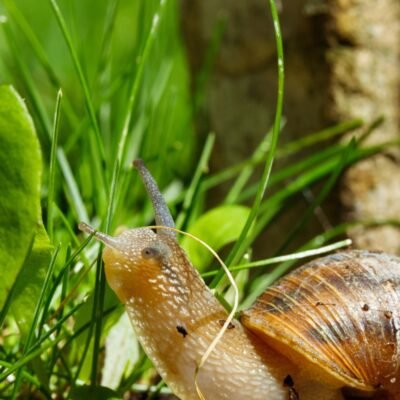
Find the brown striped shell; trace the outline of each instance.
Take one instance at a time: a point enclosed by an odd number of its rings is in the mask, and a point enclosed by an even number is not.
[[[262,294],[251,308],[242,314],[241,322],[265,341],[314,374],[319,374],[339,386],[348,386],[368,391],[381,388],[390,392],[400,392],[400,314],[400,258],[382,253],[362,251],[350,251],[335,254],[313,261],[285,276]]]

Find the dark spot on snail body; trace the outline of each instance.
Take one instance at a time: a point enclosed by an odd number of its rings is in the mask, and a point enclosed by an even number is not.
[[[291,376],[292,375],[288,375],[284,378],[283,385],[284,387],[288,387],[289,389],[289,400],[299,400],[300,398],[295,388],[294,387],[294,382]]]
[[[184,339],[188,334],[187,330],[182,326],[178,325],[177,327],[176,325],[176,328],[179,334],[180,333],[183,337]]]
[[[370,309],[368,304],[364,304],[362,307],[362,310],[365,311],[369,311],[369,309]]]
[[[292,375],[288,375],[284,378],[283,385],[283,386],[288,387],[292,387],[294,386],[294,382],[291,376]]]
[[[230,322],[227,328],[228,330],[236,328],[235,327],[235,325],[234,324]],[[221,319],[218,321],[221,327],[225,324],[226,320]]]

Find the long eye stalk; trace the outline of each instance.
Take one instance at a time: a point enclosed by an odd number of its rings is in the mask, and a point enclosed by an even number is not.
[[[133,162],[134,166],[139,172],[148,194],[151,200],[154,209],[155,219],[157,225],[162,225],[168,227],[174,228],[175,226],[174,222],[168,207],[154,179],[148,170],[145,166],[142,160],[138,159]],[[176,237],[176,233],[170,230],[165,230],[159,229],[158,232],[159,233],[173,237]]]
[[[112,248],[116,248],[118,247],[118,243],[117,239],[106,234],[95,230],[95,229],[86,223],[85,222],[81,222],[78,226],[80,230],[89,234],[93,234],[94,233],[95,238],[102,242],[106,245]]]

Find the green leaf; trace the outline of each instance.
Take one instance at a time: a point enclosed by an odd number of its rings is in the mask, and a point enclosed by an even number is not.
[[[51,259],[52,246],[43,225],[41,224],[35,237],[33,247],[19,274],[15,287],[13,295],[13,301],[11,306],[11,310],[15,318],[21,333],[23,337],[26,337],[31,327],[36,305],[39,299],[48,266],[49,266]]]
[[[239,236],[249,215],[250,209],[246,207],[237,205],[228,205],[215,208],[204,214],[189,228],[188,232],[204,241],[217,251],[226,245],[235,241]],[[182,241],[182,246],[187,253],[194,266],[202,272],[212,259],[212,254],[206,248],[196,241],[188,237],[184,237]]]
[[[0,183],[1,187],[0,196],[0,277],[0,309],[1,309],[27,256],[38,225],[40,213],[40,182],[42,169],[40,148],[32,120],[23,101],[12,86],[0,85]]]

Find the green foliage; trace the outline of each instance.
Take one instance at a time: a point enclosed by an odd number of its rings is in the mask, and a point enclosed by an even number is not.
[[[11,86],[0,86],[0,180],[1,184],[0,201],[0,258],[1,262],[0,299],[0,308],[4,307],[4,303],[28,255],[38,228],[40,219],[40,182],[42,169],[40,149],[31,118],[23,101]]]
[[[236,242],[241,233],[249,215],[250,208],[238,205],[227,205],[215,208],[205,213],[197,219],[195,223],[189,227],[188,232],[204,241],[216,251],[218,251],[228,244]],[[212,260],[212,256],[205,247],[188,237],[184,237],[182,241],[182,245],[189,257],[192,263],[202,272]]]
[[[40,225],[34,240],[33,246],[16,280],[13,292],[11,310],[19,327],[21,334],[26,338],[32,325],[36,305],[39,298],[41,290],[51,258],[52,247],[42,224]]]
[[[2,192],[0,196],[0,225],[2,240],[0,247],[0,297],[2,334],[0,373],[0,397],[15,397],[20,393],[38,390],[48,396],[50,392],[61,393],[72,385],[74,394],[80,393],[76,385],[77,377],[88,384],[92,379],[92,391],[100,372],[99,348],[103,347],[109,330],[119,318],[122,310],[114,295],[105,285],[101,262],[92,268],[96,247],[85,242],[77,234],[77,226],[81,219],[112,231],[122,223],[133,226],[151,223],[152,213],[141,212],[144,194],[142,187],[132,173],[131,161],[139,156],[143,158],[163,188],[173,177],[184,178],[189,172],[194,143],[191,118],[192,107],[189,95],[189,77],[178,32],[178,11],[176,3],[153,0],[142,2],[96,0],[64,2],[42,0],[32,3],[26,0],[0,0],[0,12],[6,16],[0,25],[0,79],[17,87],[31,112],[32,118],[13,89],[0,87],[0,151]],[[15,385],[6,380],[11,373],[16,377]],[[40,156],[40,146],[44,160],[43,177]],[[181,186],[177,185],[176,197],[182,193]],[[37,137],[34,131],[32,119],[36,125]],[[41,225],[42,212],[46,223]]]

